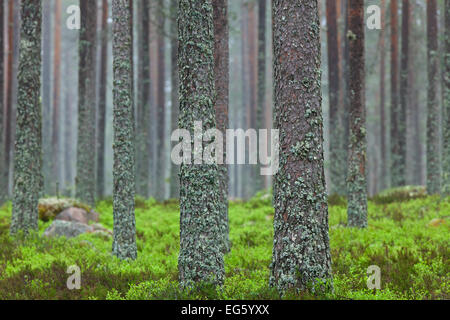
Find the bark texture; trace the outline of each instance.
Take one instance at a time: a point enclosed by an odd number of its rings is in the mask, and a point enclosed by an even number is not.
[[[366,161],[367,143],[365,122],[366,118],[365,103],[365,69],[364,46],[364,30],[365,26],[364,15],[364,0],[349,0],[348,17],[349,30],[347,35],[349,42],[349,66],[350,70],[349,79],[350,101],[349,127],[350,131],[349,140],[347,185],[348,201],[348,225],[352,227],[367,227],[367,194],[366,167]]]
[[[427,112],[427,186],[427,191],[429,195],[441,193],[441,163],[440,159],[439,114],[439,104],[437,91],[439,78],[438,69],[439,58],[438,57],[438,37],[437,14],[437,0],[427,0],[427,43],[428,77]]]
[[[112,4],[113,26],[113,71],[114,87],[113,92],[114,118],[113,122],[114,132],[114,141],[113,150],[114,154],[113,181],[113,209],[114,221],[112,253],[120,259],[137,259],[136,233],[134,205],[135,187],[135,152],[134,137],[135,131],[133,97],[133,30],[132,17],[133,11],[132,2],[127,0],[113,0]]]
[[[271,268],[270,285],[277,287],[281,294],[289,289],[310,290],[314,291],[311,286],[326,291],[331,288],[331,262],[328,231],[328,211],[324,172],[323,153],[323,122],[321,104],[321,73],[320,26],[318,10],[318,1],[304,0],[297,1],[285,0],[273,0],[274,81],[275,129],[279,129],[280,149],[279,169],[274,178],[274,205],[275,209],[273,254]],[[324,286],[315,286],[326,282]]]
[[[95,206],[95,149],[91,146],[95,146],[95,110],[96,92],[95,87],[96,71],[96,41],[97,19],[97,5],[96,1],[80,1],[81,24],[79,46],[79,77],[78,118],[77,170],[76,183],[76,197],[91,206]]]
[[[41,70],[41,0],[31,0],[21,2],[21,15],[22,21],[19,53],[18,88],[18,98],[14,163],[14,187],[12,219],[10,229],[12,235],[22,230],[25,234],[38,229],[38,201],[42,182],[41,167],[42,163],[41,138],[41,104],[40,100]]]
[[[195,283],[204,282],[222,285],[224,278],[224,261],[221,243],[222,239],[219,225],[220,209],[219,173],[217,164],[192,164],[181,164],[180,173],[180,250],[178,264],[180,281],[183,286],[189,286]],[[214,74],[214,32],[212,0],[199,1],[193,0],[179,0],[178,18],[179,54],[178,63],[180,75],[180,107],[179,128],[188,130],[193,138],[194,130],[194,121],[202,121],[203,132],[216,127],[214,100],[215,93]],[[193,148],[192,160],[202,152],[199,148]],[[208,144],[203,141],[203,148]]]
[[[442,162],[443,170],[443,193],[449,196],[450,192],[450,0],[445,0],[445,31],[444,37],[445,37],[444,60],[444,81],[443,88],[444,92],[443,109],[443,152],[442,156],[443,164]]]
[[[2,1],[0,4],[0,26],[2,31],[0,33],[0,207],[4,203],[7,197],[7,173],[5,161],[4,142],[4,127],[3,122],[5,110],[4,97],[4,34],[3,30],[4,26],[4,10],[5,6]]]
[[[213,0],[214,26],[215,37],[214,48],[215,67],[214,70],[216,94],[215,107],[216,128],[222,132],[223,136],[223,140],[224,160],[226,157],[226,130],[228,126],[229,82],[229,54],[228,37],[229,33],[228,20],[228,7],[227,0]],[[219,198],[220,214],[219,220],[220,230],[223,237],[223,251],[227,253],[230,249],[229,236],[228,211],[228,165],[224,163],[218,165],[219,169],[219,182],[220,194]]]
[[[385,29],[386,25],[385,20],[385,0],[381,0],[381,20],[382,26],[380,38],[380,94],[380,145],[381,167],[380,185],[381,189],[385,189],[387,186],[387,165],[388,167],[387,158],[386,130],[386,100],[385,77],[386,64],[385,41]]]

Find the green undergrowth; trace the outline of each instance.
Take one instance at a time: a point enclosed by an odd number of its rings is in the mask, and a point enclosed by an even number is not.
[[[238,201],[230,202],[230,238],[233,250],[225,257],[226,279],[222,288],[201,287],[194,290],[181,290],[178,285],[177,261],[179,246],[179,209],[177,201],[170,200],[163,203],[139,198],[136,202],[136,216],[138,257],[137,261],[120,261],[111,255],[112,239],[94,234],[87,234],[68,240],[64,238],[47,239],[40,236],[51,222],[39,221],[39,235],[35,235],[26,240],[8,236],[11,213],[11,203],[7,204],[0,209],[0,299],[280,299],[276,291],[268,287],[269,269],[272,252],[274,210],[271,206],[271,197],[263,193],[246,202]],[[284,299],[450,299],[449,254],[449,232],[450,198],[442,199],[438,197],[416,197],[394,201],[387,201],[369,201],[369,228],[360,230],[346,227],[346,200],[330,196],[329,218],[332,264],[334,283],[334,293],[324,296],[314,296],[290,293]],[[98,203],[95,210],[100,213],[100,222],[109,229],[113,229],[112,200],[108,199]],[[75,264],[81,268],[81,289],[69,290],[66,285],[68,277],[67,267]],[[381,290],[367,289],[367,267],[377,265],[381,270]],[[432,221],[441,221],[433,225]]]

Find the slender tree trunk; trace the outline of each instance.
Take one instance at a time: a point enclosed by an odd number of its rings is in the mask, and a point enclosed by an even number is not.
[[[229,51],[228,42],[229,38],[228,19],[228,7],[227,0],[213,0],[215,42],[214,49],[215,66],[214,70],[216,94],[215,107],[216,128],[222,132],[223,138],[223,157],[226,158],[226,129],[228,129],[228,115],[229,93]],[[220,193],[218,203],[220,207],[220,214],[219,221],[220,231],[223,237],[223,251],[226,252],[230,251],[228,216],[228,167],[226,163],[219,164],[219,183]]]
[[[149,161],[150,153],[149,140],[150,102],[150,39],[150,10],[148,1],[141,1],[140,24],[140,29],[139,68],[139,72],[140,82],[138,86],[138,94],[139,98],[137,106],[138,110],[137,133],[137,190],[137,194],[145,197],[149,197]]]
[[[165,45],[164,28],[165,24],[164,7],[164,0],[158,0],[157,5],[158,9],[157,22],[157,49],[158,51],[157,56],[158,62],[157,69],[158,78],[157,85],[157,141],[157,177],[156,182],[157,186],[155,195],[158,200],[163,200],[165,196],[165,188],[166,184],[165,179],[165,139],[166,141],[165,132]]]
[[[257,87],[257,101],[256,122],[257,124],[255,129],[266,129],[265,119],[266,105],[266,12],[267,0],[258,0],[258,61],[257,70],[258,74],[257,79],[258,82]],[[256,168],[256,179],[254,183],[256,184],[256,190],[262,190],[265,186],[265,179],[260,174],[260,164]]]
[[[344,139],[343,132],[342,109],[339,98],[341,89],[340,90],[339,49],[337,18],[337,2],[334,0],[327,0],[326,5],[327,29],[328,57],[329,79],[329,130],[331,167],[330,169],[331,187],[331,194],[345,195],[346,186],[345,183],[345,162]]]
[[[18,104],[14,167],[14,185],[13,208],[10,233],[15,234],[20,231],[27,233],[38,228],[38,212],[37,208],[42,180],[41,171],[42,160],[41,139],[41,105],[40,101],[41,71],[41,0],[30,0],[21,2],[21,15],[22,19],[18,79]]]
[[[182,163],[180,171],[180,250],[178,264],[180,281],[183,286],[190,286],[195,283],[204,282],[221,285],[224,279],[224,261],[222,249],[222,238],[218,221],[220,217],[219,192],[219,172],[217,164],[194,164]],[[202,132],[216,128],[215,111],[213,98],[216,94],[214,80],[214,30],[212,1],[179,0],[178,21],[179,47],[178,63],[180,75],[180,128],[188,130],[191,136],[194,137],[194,121],[202,121]],[[195,159],[199,151],[195,149],[192,155]],[[203,149],[207,146],[207,142],[200,142]]]
[[[402,186],[406,184],[406,145],[407,147],[406,133],[407,129],[406,124],[407,119],[406,115],[409,108],[408,105],[409,80],[408,76],[409,66],[409,40],[411,17],[411,12],[409,0],[402,0],[402,35],[401,62],[400,85],[400,106],[398,117],[398,166],[397,170],[398,174],[398,185]]]
[[[4,143],[4,115],[5,111],[4,96],[4,31],[4,11],[5,6],[2,1],[0,4],[0,30],[1,28],[0,37],[0,207],[6,201],[8,194],[7,190],[8,186],[7,179],[7,173],[5,160]]]
[[[47,194],[51,194],[54,190],[52,187],[52,171],[51,167],[52,163],[52,121],[51,98],[51,87],[52,82],[51,75],[51,59],[52,55],[51,46],[52,30],[53,30],[51,1],[47,0],[43,2],[43,22],[42,26],[43,30],[43,39],[42,43],[43,49],[42,57],[43,61],[42,80],[42,89],[43,135],[42,139],[43,149],[43,169],[42,167],[44,178],[44,192]]]
[[[348,225],[352,227],[367,227],[367,199],[366,162],[367,145],[366,138],[366,127],[365,120],[366,116],[365,105],[365,68],[364,45],[364,0],[350,0],[348,8],[348,19],[349,29],[348,33],[349,43],[349,65],[350,69],[349,78],[350,100],[349,129],[350,128],[348,163],[347,189],[348,195]]]
[[[274,178],[274,205],[275,209],[273,254],[271,268],[270,285],[277,287],[280,293],[292,288],[303,290],[312,289],[308,285],[323,284],[326,280],[328,284],[318,288],[327,291],[331,288],[331,262],[328,231],[328,211],[323,159],[323,128],[321,102],[321,66],[320,27],[318,8],[318,1],[304,0],[297,1],[285,0],[273,0],[274,80],[275,126],[280,132],[280,150],[279,169]],[[309,30],[300,33],[299,30]]]
[[[12,167],[11,158],[12,150],[13,122],[15,117],[14,112],[13,105],[14,85],[13,87],[14,51],[14,1],[8,1],[8,13],[7,30],[8,40],[7,65],[6,86],[5,91],[6,95],[5,136],[5,164],[8,189],[8,194],[11,187],[9,178]]]
[[[391,125],[390,129],[391,133],[391,186],[395,187],[401,185],[401,180],[403,163],[401,162],[400,129],[399,125],[401,116],[400,113],[401,109],[398,102],[398,79],[399,75],[398,56],[398,4],[397,0],[391,0],[390,12],[391,16],[391,95]]]
[[[61,17],[62,5],[61,1],[55,1],[54,30],[54,55],[53,59],[54,63],[53,72],[53,79],[54,83],[53,88],[53,121],[52,144],[52,174],[55,190],[59,189],[60,173],[60,152],[59,147],[60,125],[60,87],[61,72],[60,68],[61,64]]]
[[[97,135],[97,198],[103,198],[105,193],[105,150],[106,110],[107,88],[108,45],[108,36],[109,32],[108,27],[108,0],[102,0],[101,36],[100,34],[101,44],[100,78],[99,89],[99,96],[98,115],[97,122],[98,120]]]
[[[385,20],[385,0],[381,0],[381,20],[382,26],[380,38],[380,102],[380,146],[381,164],[381,168],[380,185],[381,189],[385,189],[387,186],[387,165],[388,167],[387,158],[386,135],[386,103],[385,92],[386,94],[385,83],[386,58],[385,47],[385,29],[386,25]]]
[[[79,45],[79,81],[78,116],[78,134],[77,159],[76,197],[82,201],[92,206],[95,205],[95,150],[91,147],[95,145],[95,105],[96,55],[97,6],[96,1],[80,1],[81,21],[81,25]]]
[[[177,60],[178,58],[178,43],[177,20],[178,0],[171,0],[170,8],[171,12],[170,32],[171,34],[171,122],[172,132],[178,128],[179,106],[179,97],[178,99],[179,91],[178,64]],[[170,169],[170,198],[179,198],[179,166],[171,162]]]
[[[112,4],[113,26],[113,54],[114,88],[113,96],[114,104],[114,159],[113,178],[114,182],[113,201],[114,228],[113,243],[113,254],[121,259],[136,259],[137,255],[135,219],[134,208],[135,184],[135,159],[134,130],[133,81],[133,24],[132,20],[133,10],[131,1],[123,0],[113,0]]]
[[[427,0],[427,49],[428,71],[428,84],[427,107],[427,191],[429,195],[441,193],[441,171],[440,151],[439,146],[440,142],[439,131],[439,105],[437,93],[438,83],[438,48],[437,5],[437,0]]]
[[[443,147],[442,156],[443,164],[442,162],[443,170],[443,193],[450,196],[450,0],[445,0],[445,41],[444,56],[445,54],[443,71],[444,77],[443,89],[444,93],[443,106]]]

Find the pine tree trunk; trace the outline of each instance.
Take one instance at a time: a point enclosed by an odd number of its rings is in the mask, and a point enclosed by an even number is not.
[[[157,48],[158,52],[157,56],[158,62],[157,69],[158,78],[157,85],[157,168],[156,189],[155,195],[158,200],[164,200],[166,183],[165,178],[165,143],[166,139],[165,132],[165,44],[164,27],[165,23],[164,2],[163,0],[158,0],[157,5],[158,10],[157,17]]]
[[[439,131],[439,105],[437,92],[438,84],[438,65],[439,61],[438,56],[438,41],[437,12],[437,5],[436,0],[427,0],[427,49],[428,71],[428,84],[427,107],[427,191],[429,195],[441,193],[441,171],[440,150],[439,146],[440,142]]]
[[[204,282],[222,285],[224,278],[224,261],[221,243],[222,238],[218,222],[220,218],[219,192],[219,173],[217,164],[183,164],[180,169],[180,250],[178,263],[180,283],[184,286],[189,286],[195,283]],[[214,100],[215,93],[214,78],[214,30],[212,1],[180,0],[178,18],[179,50],[178,64],[180,75],[180,128],[188,130],[194,138],[194,121],[201,121],[203,133],[216,127]],[[195,158],[199,150],[193,150],[192,157]],[[203,149],[207,146],[207,142],[201,142]]]
[[[401,163],[401,152],[400,127],[399,127],[401,115],[400,108],[398,101],[398,79],[399,75],[398,56],[398,4],[397,0],[391,0],[390,10],[391,18],[391,97],[391,124],[390,128],[391,134],[391,187],[401,186],[401,180],[403,163]]]
[[[137,112],[138,116],[137,123],[137,152],[136,156],[137,164],[137,180],[136,193],[146,198],[149,196],[149,161],[150,153],[149,140],[150,104],[149,98],[150,88],[150,10],[148,1],[144,0],[140,2],[141,5],[140,20],[140,29],[139,65],[138,69],[140,81],[138,85],[138,95],[139,99],[137,105]]]
[[[347,185],[348,199],[348,225],[352,227],[367,227],[367,199],[366,162],[367,145],[366,136],[366,127],[365,120],[366,116],[365,105],[365,68],[364,45],[364,0],[349,0],[348,17],[349,29],[348,33],[349,45],[349,72],[350,106],[349,123],[350,133],[349,140]]]
[[[444,65],[443,70],[444,78],[443,89],[444,93],[443,106],[443,149],[442,156],[443,164],[442,162],[443,170],[443,193],[450,196],[450,0],[445,0],[445,31]]]
[[[79,53],[79,81],[78,114],[78,134],[77,157],[76,197],[91,206],[95,206],[95,149],[91,148],[95,145],[95,106],[96,58],[97,5],[95,1],[80,1],[81,23]]]
[[[274,75],[275,129],[279,129],[280,149],[279,169],[274,178],[274,204],[275,210],[273,255],[271,267],[270,285],[277,287],[280,293],[292,288],[303,290],[311,289],[310,285],[331,281],[331,262],[328,231],[328,209],[325,185],[323,154],[323,128],[321,102],[321,66],[320,27],[318,11],[318,1],[302,0],[294,2],[290,0],[274,0],[273,5]],[[330,287],[329,283],[319,289],[327,291]]]
[[[21,2],[21,15],[22,19],[18,79],[18,104],[14,165],[14,184],[13,207],[11,226],[11,234],[15,234],[19,231],[26,233],[38,229],[38,212],[37,208],[42,180],[41,171],[42,160],[41,139],[41,104],[40,100],[41,72],[41,0],[30,0]]]
[[[385,20],[385,0],[381,0],[381,20],[382,26],[380,38],[380,102],[380,145],[381,167],[380,185],[381,189],[385,189],[387,186],[387,165],[388,167],[387,158],[386,135],[386,102],[385,76],[386,64],[385,41],[385,29],[386,25]]]
[[[133,97],[133,28],[132,17],[133,13],[132,2],[125,0],[113,0],[112,4],[113,26],[113,65],[114,89],[113,93],[114,115],[113,125],[114,129],[114,157],[113,178],[114,182],[113,197],[114,230],[113,241],[113,254],[121,259],[136,259],[137,255],[135,219],[134,208],[135,184],[135,152],[134,137],[135,131]]]
[[[213,0],[214,28],[215,35],[214,50],[215,66],[214,70],[216,94],[215,107],[216,128],[222,132],[223,136],[223,157],[226,158],[226,129],[228,129],[228,115],[229,93],[229,49],[228,42],[229,38],[228,19],[228,9],[227,0]],[[219,182],[220,194],[219,198],[220,214],[219,220],[220,230],[223,236],[223,251],[226,252],[230,251],[228,216],[228,165],[224,163],[219,165]]]
[[[398,152],[399,150],[398,159],[398,166],[397,170],[398,174],[398,185],[402,186],[406,184],[406,151],[407,141],[406,137],[407,127],[407,113],[409,108],[408,104],[409,82],[408,72],[409,70],[409,40],[411,17],[411,12],[409,0],[402,0],[402,40],[401,57],[400,88],[400,106],[398,117]]]
[[[6,201],[8,194],[7,190],[8,186],[7,181],[7,173],[5,160],[4,143],[4,125],[3,125],[5,109],[4,98],[4,34],[3,30],[4,26],[4,10],[5,6],[2,1],[0,4],[0,26],[2,30],[0,33],[0,207]]]
[[[178,128],[179,106],[179,97],[178,99],[179,91],[178,64],[178,43],[177,20],[178,0],[171,0],[170,8],[171,12],[170,32],[171,34],[171,124],[172,132]],[[171,162],[170,169],[170,198],[179,198],[180,189],[179,182],[179,166]]]
[[[58,191],[60,178],[60,150],[59,146],[60,126],[60,90],[61,68],[60,70],[61,62],[61,17],[62,5],[61,1],[56,1],[54,9],[55,10],[54,19],[54,55],[53,59],[54,63],[53,70],[53,79],[54,83],[53,88],[53,114],[52,151],[52,178],[55,195]]]

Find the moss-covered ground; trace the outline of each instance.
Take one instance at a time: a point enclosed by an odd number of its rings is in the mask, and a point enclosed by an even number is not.
[[[39,221],[40,235],[35,235],[28,239],[10,238],[9,231],[12,204],[8,203],[0,209],[0,299],[279,299],[278,293],[268,287],[269,267],[271,262],[274,212],[270,202],[270,196],[261,194],[246,202],[230,202],[230,238],[233,250],[225,257],[226,279],[223,288],[199,288],[190,291],[178,289],[177,263],[179,246],[179,208],[176,201],[158,203],[153,200],[136,199],[136,210],[138,257],[136,261],[120,261],[111,255],[112,239],[106,236],[87,234],[68,240],[64,238],[48,239],[40,236],[51,221]],[[329,215],[331,252],[334,283],[334,293],[323,296],[310,296],[299,294],[287,294],[284,298],[291,299],[450,299],[449,228],[450,198],[429,197],[411,193],[411,197],[398,197],[394,194],[383,194],[369,201],[369,228],[360,230],[347,227],[346,206],[345,199],[330,197]],[[100,213],[100,222],[111,230],[113,226],[112,204],[110,199],[97,203],[96,211]],[[72,265],[78,265],[81,270],[81,290],[69,290],[66,285],[68,277],[67,268]],[[371,265],[378,265],[381,271],[381,290],[367,289],[367,268]]]

